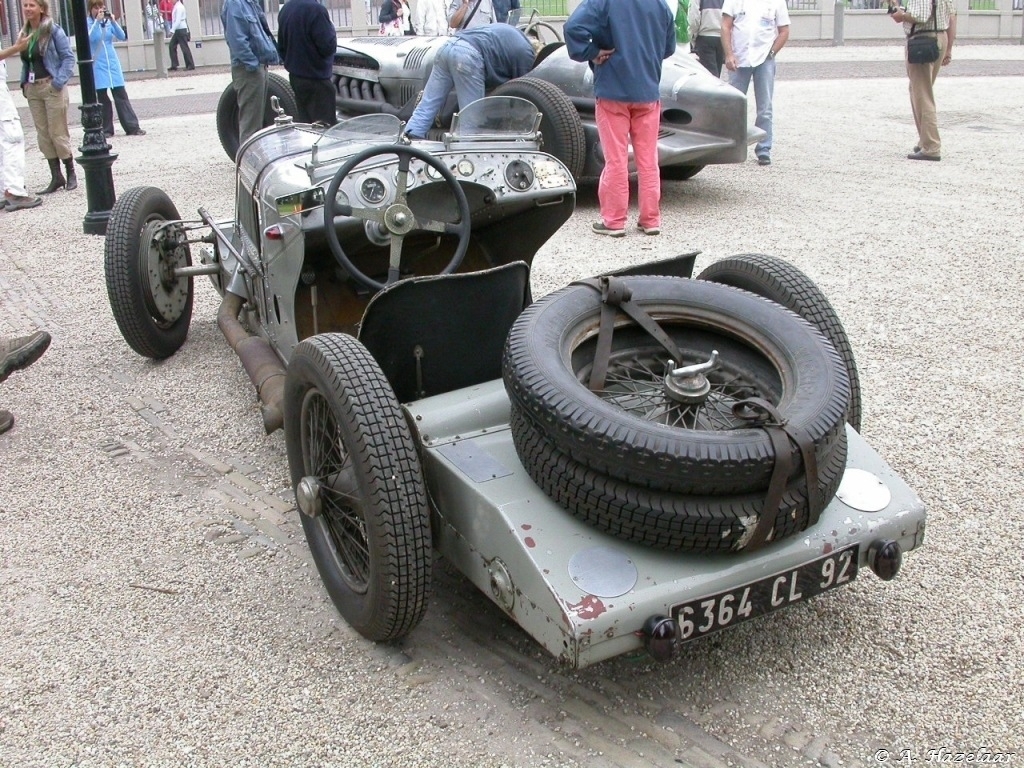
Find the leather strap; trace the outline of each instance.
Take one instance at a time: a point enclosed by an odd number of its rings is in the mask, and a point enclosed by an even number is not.
[[[669,354],[676,363],[681,363],[682,354],[674,342],[643,308],[632,302],[630,289],[622,279],[610,275],[573,282],[572,285],[583,285],[598,291],[601,296],[601,313],[597,343],[588,388],[595,393],[604,390],[610,357],[615,317],[619,309],[650,334]]]
[[[775,464],[758,522],[753,534],[743,549],[752,551],[765,543],[777,517],[788,478],[793,469],[790,440],[799,448],[803,462],[808,504],[808,527],[814,525],[819,518],[823,508],[818,480],[818,471],[814,442],[805,430],[787,423],[775,406],[761,398],[749,398],[734,404],[733,413],[736,417],[764,429],[771,441],[775,458]]]

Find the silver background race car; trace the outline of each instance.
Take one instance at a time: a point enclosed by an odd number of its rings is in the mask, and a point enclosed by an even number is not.
[[[747,96],[707,72],[692,55],[679,51],[663,63],[661,86],[661,129],[657,146],[662,178],[680,180],[692,177],[707,165],[742,162],[747,158],[747,147],[761,138],[763,131],[747,124]],[[596,129],[592,73],[586,64],[572,61],[560,39],[543,47],[530,74],[497,87],[492,93],[527,98],[541,111],[544,149],[564,162],[576,178],[597,177],[604,163]],[[333,61],[338,113],[341,118],[374,113],[394,114],[404,121],[409,118],[431,70],[434,56],[447,37],[410,36],[406,37],[360,37],[341,40]],[[218,134],[229,157],[237,150],[237,107],[232,86],[227,86],[217,111]],[[270,94],[278,96],[286,111],[294,115],[294,98],[285,79],[271,74]],[[431,138],[438,138],[449,125],[457,104],[453,93],[437,118]],[[274,118],[268,109],[266,125]]]

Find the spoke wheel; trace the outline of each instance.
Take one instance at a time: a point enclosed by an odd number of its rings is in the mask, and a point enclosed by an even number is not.
[[[312,389],[307,392],[302,404],[300,416],[304,475],[322,479],[320,513],[311,523],[320,529],[320,534],[328,544],[333,566],[341,576],[346,585],[356,594],[366,594],[370,569],[369,543],[363,502],[351,455],[346,451],[341,430],[334,417],[329,401],[319,390]]]
[[[667,396],[665,380],[670,361],[668,353],[660,346],[624,349],[614,354],[610,361],[604,390],[596,394],[604,401],[639,419],[677,429],[727,431],[746,427],[748,423],[733,414],[733,406],[745,399],[758,397],[771,401],[778,399],[779,382],[771,386],[737,364],[734,358],[708,373],[709,393],[698,403],[679,402]],[[673,362],[675,367],[705,363],[709,357],[698,350],[683,350],[683,360]],[[576,370],[576,377],[584,388],[590,377],[593,365],[588,363]],[[725,345],[729,340],[721,339],[717,346]]]
[[[375,360],[359,341],[344,334],[326,334],[306,339],[296,347],[288,366],[284,397],[285,435],[290,471],[306,539],[328,594],[345,620],[366,638],[381,642],[398,640],[418,625],[426,609],[429,593],[431,543],[427,497],[416,447],[398,401]]]
[[[522,313],[509,334],[503,361],[503,376],[513,410],[559,450],[593,471],[646,488],[689,495],[751,494],[766,490],[776,463],[771,438],[764,429],[736,421],[731,405],[750,396],[769,401],[787,422],[813,440],[819,468],[845,440],[844,417],[850,386],[836,352],[807,321],[771,302],[730,287],[702,281],[660,277],[621,278],[636,305],[644,309],[674,342],[685,365],[705,363],[718,353],[717,367],[706,374],[708,392],[692,398],[666,383],[669,355],[645,330],[620,313],[613,332],[605,388],[594,393],[588,386],[599,343],[601,306],[599,294],[588,286],[574,285],[540,299]],[[798,447],[791,445],[792,479],[801,473],[803,464]]]

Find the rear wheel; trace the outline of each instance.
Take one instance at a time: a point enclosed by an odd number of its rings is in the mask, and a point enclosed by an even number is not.
[[[219,138],[223,148],[230,159],[235,160],[240,143],[238,126],[239,114],[236,93],[232,84],[229,84],[222,93],[217,105],[216,116],[216,124]],[[268,77],[266,102],[264,111],[263,128],[272,125],[276,116],[271,107],[271,97],[278,97],[281,107],[287,115],[294,116],[297,111],[295,96],[288,81],[276,73],[269,73]]]
[[[118,198],[110,214],[104,246],[104,270],[109,302],[117,325],[126,342],[139,354],[154,359],[162,359],[173,355],[183,344],[187,335],[193,307],[193,285],[191,277],[175,277],[173,270],[191,265],[187,236],[179,222],[179,214],[169,198],[162,190],[152,187],[134,187]]]
[[[586,159],[586,137],[578,112],[562,91],[550,83],[536,78],[523,77],[504,83],[496,88],[492,95],[511,96],[523,98],[533,103],[542,115],[540,130],[543,138],[543,150],[561,160],[568,168],[574,179],[579,179],[583,172]]]
[[[346,334],[326,334],[309,338],[296,347],[288,367],[284,398],[285,434],[288,459],[305,536],[324,584],[338,611],[353,628],[369,639],[380,642],[398,640],[417,626],[426,611],[430,583],[431,543],[426,490],[415,445],[397,398],[375,360],[361,343]]]

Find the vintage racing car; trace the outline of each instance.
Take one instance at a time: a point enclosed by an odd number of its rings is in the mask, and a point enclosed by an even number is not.
[[[849,341],[832,306],[807,276],[779,259],[750,254],[716,262],[692,280],[693,252],[581,280],[533,301],[528,277],[533,256],[573,213],[576,188],[569,168],[539,148],[541,115],[527,99],[499,95],[462,109],[439,139],[404,143],[399,118],[385,112],[348,119],[329,129],[293,123],[286,114],[242,145],[237,154],[234,217],[182,220],[166,194],[153,187],[135,187],[121,196],[112,211],[105,243],[105,276],[112,313],[127,343],[154,360],[174,354],[187,339],[196,276],[208,275],[222,299],[217,322],[257,389],[267,433],[283,427],[298,515],[325,587],[344,620],[369,639],[392,642],[412,633],[428,608],[433,550],[437,550],[550,653],[572,668],[643,649],[659,660],[671,658],[680,645],[847,584],[869,569],[885,580],[896,576],[904,553],[923,543],[924,505],[857,432],[861,415],[859,380]]]
[[[688,179],[710,164],[744,162],[748,147],[764,135],[760,129],[747,126],[747,103],[745,95],[708,73],[693,56],[681,50],[664,62],[661,83],[661,128],[658,141],[659,165],[664,179]],[[527,98],[542,112],[543,149],[562,160],[576,178],[598,176],[604,162],[597,134],[592,74],[587,65],[569,60],[564,44],[556,37],[543,48],[528,76],[500,85],[493,93]],[[394,114],[408,121],[431,70],[434,54],[447,37],[404,36],[342,38],[335,56],[334,71],[339,115],[345,117],[374,113]],[[238,145],[237,106],[231,85],[222,93],[217,112],[218,134],[227,154],[233,158]],[[270,92],[278,96],[288,111],[295,103],[286,79],[271,74]],[[438,117],[433,139],[448,129],[456,105],[453,93]],[[530,30],[543,29],[549,39],[555,32],[535,21],[523,26]],[[274,116],[268,111],[265,123],[270,124]]]

